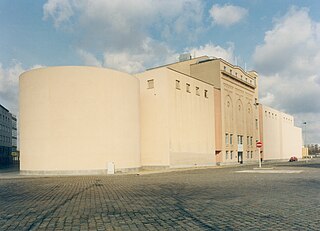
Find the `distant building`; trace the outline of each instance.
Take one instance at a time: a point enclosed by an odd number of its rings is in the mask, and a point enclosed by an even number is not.
[[[13,136],[13,130],[15,130],[15,134],[16,134],[17,128],[16,123],[12,122],[15,117],[4,106],[0,105],[0,166],[4,166],[12,163],[12,150],[16,150],[16,146],[17,136]],[[13,146],[13,139],[15,143],[15,146]]]
[[[259,105],[258,98],[258,74],[254,71],[247,71],[224,60],[205,56],[191,59],[189,55],[183,55],[179,62],[150,69],[135,76],[107,69],[91,67],[51,67],[32,70],[20,75],[20,131],[21,169],[22,173],[57,174],[107,173],[107,166],[115,166],[115,171],[128,171],[143,168],[169,168],[250,163],[258,161],[259,153],[255,142],[262,141],[264,147],[260,150],[263,159],[276,160],[287,159],[291,156],[301,157],[301,129],[294,127],[292,117],[265,106]],[[277,115],[278,120],[265,115],[264,110]]]
[[[289,160],[293,155],[299,159],[303,158],[302,157],[302,132],[300,128],[294,126],[294,118],[290,115],[284,113],[271,108],[264,105],[260,105],[259,108],[260,114],[260,123],[262,128],[260,131],[260,139],[263,143],[261,150],[261,157],[265,160]]]

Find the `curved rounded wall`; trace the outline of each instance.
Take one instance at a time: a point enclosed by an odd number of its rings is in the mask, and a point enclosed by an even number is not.
[[[84,171],[94,172],[105,171],[109,162],[114,162],[116,171],[136,168],[140,168],[140,133],[139,110],[139,80],[131,75],[103,68],[87,67],[48,67],[29,71],[20,75],[20,128],[21,172],[47,172],[76,173]]]

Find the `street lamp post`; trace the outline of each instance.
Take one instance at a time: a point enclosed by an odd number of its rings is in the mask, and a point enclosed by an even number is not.
[[[307,131],[307,122],[303,122],[304,128],[305,128],[304,131],[305,129],[304,134],[304,146],[306,149],[307,145],[306,135]]]

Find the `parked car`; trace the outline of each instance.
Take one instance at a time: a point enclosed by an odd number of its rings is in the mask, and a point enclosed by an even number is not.
[[[290,162],[298,161],[298,158],[294,156],[293,156],[289,159],[289,163]]]

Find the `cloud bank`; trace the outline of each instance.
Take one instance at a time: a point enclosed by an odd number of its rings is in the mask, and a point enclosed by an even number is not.
[[[261,102],[287,112],[294,115],[298,126],[302,127],[302,124],[305,120],[310,126],[309,134],[313,139],[307,139],[311,142],[315,142],[320,140],[320,134],[316,131],[320,129],[320,95],[320,74],[319,70],[320,62],[320,23],[311,19],[309,15],[308,9],[292,7],[283,17],[274,20],[274,24],[273,28],[265,33],[264,43],[256,47],[253,57],[255,64],[255,69],[260,71],[260,96]]]

